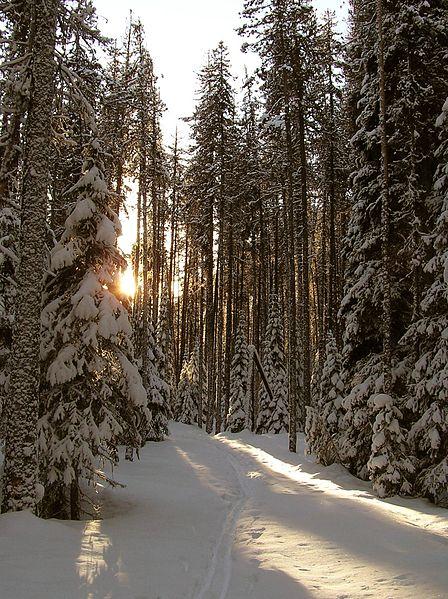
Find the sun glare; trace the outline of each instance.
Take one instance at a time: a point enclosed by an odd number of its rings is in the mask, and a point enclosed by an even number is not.
[[[134,297],[136,289],[135,288],[135,282],[133,274],[132,267],[128,265],[128,268],[121,274],[120,279],[120,288],[123,294],[129,297]]]
[[[174,298],[179,298],[181,294],[181,285],[179,279],[175,278],[173,284],[173,294]]]

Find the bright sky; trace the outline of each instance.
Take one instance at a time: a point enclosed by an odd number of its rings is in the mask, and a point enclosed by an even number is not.
[[[234,30],[241,24],[239,13],[242,9],[244,0],[94,0],[99,17],[99,29],[111,38],[122,39],[125,33],[131,9],[135,19],[140,18],[145,28],[148,48],[153,58],[163,101],[167,107],[162,123],[165,142],[171,145],[177,124],[182,139],[188,140],[188,125],[178,120],[192,114],[197,84],[196,75],[205,63],[208,51],[216,47],[221,40],[229,47],[233,75],[242,76],[245,65],[250,73],[256,63],[254,57],[240,52],[242,40]],[[125,253],[129,254],[135,239],[135,216],[133,212],[132,193],[129,203],[130,214],[128,219],[121,215],[123,234],[118,244]],[[337,18],[342,21],[346,14],[347,0],[314,0],[314,4],[320,13],[328,9],[335,11]],[[131,276],[129,271],[126,281],[130,282]]]
[[[165,141],[170,143],[179,118],[192,115],[196,85],[196,75],[206,60],[207,52],[215,47],[222,40],[229,46],[234,75],[241,75],[245,65],[250,71],[254,64],[254,58],[239,52],[243,40],[236,34],[235,29],[240,23],[239,15],[244,0],[94,0],[100,17],[100,29],[112,38],[122,38],[131,8],[135,17],[139,17],[145,27],[148,47],[154,59],[156,71],[160,77],[159,82],[162,98],[168,108],[163,120]],[[341,20],[346,13],[347,0],[313,0],[319,12],[329,9],[334,10]],[[180,124],[181,131],[185,136],[186,124]]]

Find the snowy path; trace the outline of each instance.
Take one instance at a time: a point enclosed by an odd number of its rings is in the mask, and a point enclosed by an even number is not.
[[[211,439],[196,428],[174,424],[171,440],[161,444],[151,444],[143,450],[140,462],[123,463],[116,475],[128,488],[104,492],[104,519],[81,523],[45,522],[25,513],[0,516],[0,599],[276,599],[409,598],[448,598],[448,512],[420,500],[378,500],[370,494],[369,486],[351,477],[341,467],[322,468],[301,454],[293,456],[286,451],[286,439],[272,436],[220,435]]]

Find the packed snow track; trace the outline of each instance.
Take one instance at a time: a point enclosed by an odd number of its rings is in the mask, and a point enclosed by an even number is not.
[[[362,483],[336,465],[325,469],[303,454],[304,444],[300,438],[300,454],[288,454],[286,437],[270,435],[258,437],[247,433],[209,437],[197,428],[173,423],[169,441],[144,447],[139,462],[122,462],[115,475],[127,488],[102,491],[97,500],[102,518],[78,523],[41,520],[26,512],[0,516],[0,599],[269,599],[428,598],[448,598],[448,511],[416,499],[379,500],[373,496],[367,483]]]

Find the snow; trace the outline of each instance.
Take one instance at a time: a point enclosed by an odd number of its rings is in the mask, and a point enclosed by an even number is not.
[[[389,395],[381,393],[373,396],[372,397],[369,402],[374,409],[379,410],[382,408],[388,407],[392,405],[392,399]]]
[[[182,598],[201,599],[334,599],[368,597],[378,599],[420,597],[448,597],[448,570],[445,563],[448,538],[448,512],[419,499],[378,499],[373,495],[369,484],[358,481],[339,466],[322,467],[304,454],[304,438],[299,439],[300,454],[287,453],[287,435],[222,434],[212,438],[193,426],[171,423],[172,436],[165,442],[147,444],[136,462],[122,462],[113,476],[128,486],[124,488],[104,489],[97,495],[101,519],[82,522],[43,521],[26,512],[0,515],[0,598],[5,599],[98,599],[178,599]]]

